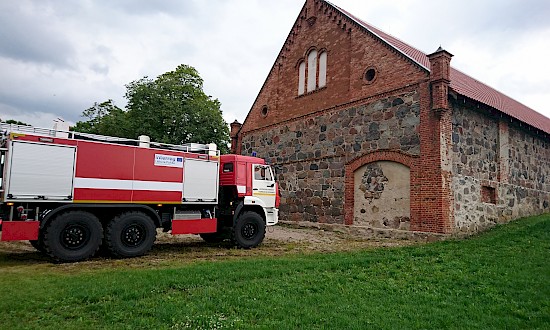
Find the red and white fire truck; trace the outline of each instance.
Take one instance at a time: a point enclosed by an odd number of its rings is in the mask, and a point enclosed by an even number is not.
[[[1,240],[29,240],[34,247],[59,261],[69,262],[82,260],[91,257],[100,249],[116,257],[134,257],[148,253],[155,240],[158,227],[175,234],[199,234],[206,242],[218,242],[227,238],[240,248],[253,248],[263,241],[266,227],[277,224],[279,195],[272,168],[261,158],[236,155],[221,155],[214,145],[189,144],[185,145],[173,145],[151,142],[146,135],[134,140],[74,132],[42,129],[23,126],[2,124],[1,156],[2,176],[0,198]]]

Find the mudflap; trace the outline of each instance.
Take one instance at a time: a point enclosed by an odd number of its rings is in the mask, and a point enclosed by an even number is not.
[[[208,219],[180,220],[172,220],[172,235],[181,234],[192,234],[215,233],[217,230],[217,218]]]
[[[39,231],[40,221],[2,221],[1,225],[2,233],[1,237],[1,241],[31,240],[37,240]]]

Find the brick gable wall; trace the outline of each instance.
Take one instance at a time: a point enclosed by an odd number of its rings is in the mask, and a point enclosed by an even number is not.
[[[307,1],[268,76],[241,129],[241,134],[303,116],[318,111],[398,89],[427,79],[427,72],[390,47],[351,22],[319,1]],[[327,50],[328,58],[326,87],[298,97],[298,66],[301,60],[307,59],[307,52],[312,49]],[[365,71],[369,68],[375,68],[376,76],[374,83],[367,83],[363,78]],[[266,105],[268,109],[268,116],[262,116],[262,110]],[[312,18],[316,18],[311,25]]]

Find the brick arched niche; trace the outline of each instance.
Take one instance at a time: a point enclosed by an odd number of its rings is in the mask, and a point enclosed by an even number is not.
[[[417,221],[417,208],[413,205],[418,205],[417,194],[416,190],[418,186],[416,181],[417,173],[416,157],[411,156],[397,151],[384,151],[370,153],[357,158],[346,165],[345,200],[344,210],[345,214],[345,224],[350,225],[356,225],[392,229],[409,230],[411,222]]]

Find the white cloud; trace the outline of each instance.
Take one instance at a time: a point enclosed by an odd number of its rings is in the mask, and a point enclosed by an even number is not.
[[[226,121],[244,120],[302,6],[303,1],[287,0],[272,2],[258,0],[206,1],[188,1],[170,0],[159,2],[141,1],[40,1],[21,0],[0,2],[0,18],[3,24],[0,34],[0,117],[17,119],[41,126],[51,126],[52,118],[61,117],[72,122],[79,121],[81,112],[94,103],[112,99],[121,107],[125,106],[124,85],[143,76],[155,77],[184,63],[195,67],[204,79],[206,93],[220,100]],[[550,53],[550,21],[550,4],[544,0],[461,1],[419,0],[369,1],[333,0],[332,2],[368,22],[426,52],[434,51],[440,45],[455,55],[452,61],[453,66],[505,93],[549,117],[550,111],[546,101],[550,84],[550,71],[544,64]]]

